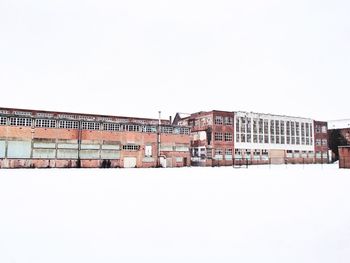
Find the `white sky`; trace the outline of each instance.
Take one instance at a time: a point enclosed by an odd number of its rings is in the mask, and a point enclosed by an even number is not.
[[[1,89],[0,106],[65,111],[151,117],[157,117],[158,110],[162,110],[164,117],[180,112],[194,112],[202,110],[240,110],[308,117],[323,120],[349,118],[350,73],[350,1],[299,0],[289,1],[266,0],[228,1],[196,1],[190,0],[160,1],[50,0],[14,0],[0,0],[0,85]]]

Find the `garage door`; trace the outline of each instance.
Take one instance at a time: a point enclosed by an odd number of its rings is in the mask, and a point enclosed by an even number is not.
[[[136,157],[125,157],[124,160],[124,168],[135,168],[136,166]]]

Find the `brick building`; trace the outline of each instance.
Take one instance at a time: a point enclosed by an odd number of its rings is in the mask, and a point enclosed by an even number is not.
[[[241,164],[247,162],[255,164],[280,163],[326,163],[328,159],[327,127],[327,123],[323,122],[319,122],[306,118],[295,117],[239,111],[235,112],[221,111],[198,112],[182,118],[177,114],[174,119],[174,124],[189,126],[191,127],[191,159],[192,165],[202,165],[200,166]]]
[[[233,138],[234,134],[234,125],[233,123],[234,113],[230,112],[213,110],[208,112],[201,112],[195,113],[181,119],[178,113],[174,119],[174,124],[189,126],[191,127],[191,161],[192,165],[199,166],[228,165],[232,165],[234,144]]]
[[[166,167],[178,167],[190,165],[189,147],[190,143],[190,131],[188,127],[172,125],[169,120],[160,120],[154,119],[84,114],[30,110],[0,108],[0,168],[29,167],[155,167],[159,165]]]
[[[339,154],[338,147],[341,146],[345,146],[350,145],[350,119],[345,119],[341,120],[338,120],[328,121],[328,130],[329,146],[332,151],[332,156],[333,160],[337,160],[339,158]]]

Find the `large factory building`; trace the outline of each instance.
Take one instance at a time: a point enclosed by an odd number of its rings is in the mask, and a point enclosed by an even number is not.
[[[240,111],[236,112],[220,111],[215,110],[207,112],[201,112],[185,115],[178,113],[174,119],[174,124],[187,126],[191,126],[191,165],[206,166],[243,164],[248,162],[251,164],[262,164],[273,163],[277,164],[286,163],[328,163],[328,155],[327,123],[305,118],[284,116]]]
[[[188,166],[190,162],[189,148],[190,144],[190,131],[189,127],[171,125],[170,120],[165,120],[125,117],[43,111],[18,109],[0,108],[0,168],[33,167],[132,167],[177,167]]]

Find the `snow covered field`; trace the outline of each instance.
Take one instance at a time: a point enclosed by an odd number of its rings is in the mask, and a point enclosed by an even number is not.
[[[278,166],[254,167],[236,169],[231,167],[213,168],[145,169],[86,169],[0,170],[0,263],[10,263],[123,262],[177,262],[280,262],[308,262],[350,262],[350,170],[338,170],[336,165],[282,165]]]

